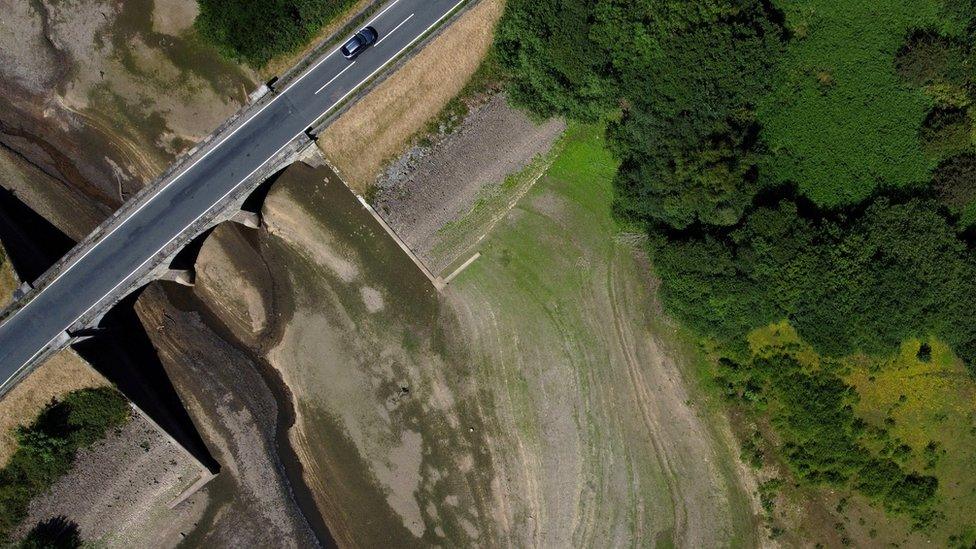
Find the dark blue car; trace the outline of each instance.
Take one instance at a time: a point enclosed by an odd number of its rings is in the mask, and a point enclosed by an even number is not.
[[[368,47],[377,41],[378,33],[373,27],[367,26],[358,32],[343,45],[340,52],[348,59],[353,59]]]

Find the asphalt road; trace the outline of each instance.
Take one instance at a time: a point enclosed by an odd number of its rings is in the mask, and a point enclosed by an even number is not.
[[[0,326],[0,394],[8,389],[39,354],[79,319],[112,295],[116,288],[132,283],[144,273],[144,268],[155,255],[232,192],[321,116],[336,107],[392,60],[418,42],[425,33],[450,14],[464,0],[394,0],[384,5],[369,23],[379,32],[379,40],[353,62],[346,60],[336,49],[320,59],[235,130],[220,137],[217,145],[197,158],[175,178],[116,225],[113,231],[90,247],[52,282]]]

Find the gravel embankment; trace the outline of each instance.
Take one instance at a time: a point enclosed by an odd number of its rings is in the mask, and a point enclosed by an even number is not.
[[[521,171],[538,155],[549,150],[566,126],[561,120],[552,120],[538,124],[508,105],[504,95],[499,94],[470,113],[456,132],[441,139],[432,147],[414,147],[392,163],[377,183],[376,207],[387,222],[424,261],[431,264],[430,249],[437,231],[472,206],[484,186],[501,184],[508,175]]]
[[[190,529],[203,509],[203,501],[189,500],[172,511],[167,507],[176,497],[197,480],[202,472],[195,461],[177,447],[140,414],[136,413],[127,424],[90,448],[79,451],[71,471],[57,482],[49,492],[31,502],[29,515],[15,535],[22,536],[39,522],[62,516],[76,523],[84,541],[100,540],[110,546],[144,547],[176,545],[183,534]]]

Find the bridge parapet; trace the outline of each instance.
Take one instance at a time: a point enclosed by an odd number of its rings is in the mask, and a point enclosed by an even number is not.
[[[0,324],[18,310],[49,284],[67,267],[75,262],[89,248],[112,231],[114,227],[139,209],[148,199],[156,194],[178,175],[190,167],[200,155],[205,154],[217,146],[224,135],[232,131],[245,122],[252,111],[256,112],[271,100],[271,95],[267,94],[257,98],[255,102],[246,104],[197,145],[179,155],[174,162],[159,176],[146,185],[108,217],[85,238],[73,247],[68,253],[52,266],[39,278],[16,300],[0,311]]]
[[[250,225],[260,218],[249,211],[241,215],[241,207],[250,194],[270,176],[290,164],[308,147],[315,144],[305,134],[301,134],[267,163],[264,167],[242,183],[234,192],[212,208],[195,223],[144,264],[139,273],[122,284],[93,307],[60,336],[53,340],[32,359],[15,379],[5,385],[7,390],[12,387],[25,375],[56,353],[76,341],[90,337],[108,311],[133,292],[155,280],[167,279],[186,284],[190,279],[180,275],[170,276],[172,259],[190,242],[220,223],[232,220]],[[66,268],[90,246],[94,245],[102,235],[107,234],[115,224],[121,222],[134,206],[153,195],[147,192],[128,202],[124,212],[118,212],[107,220],[91,235],[74,248],[68,255],[48,270],[21,298],[14,306],[8,307],[0,318],[0,322],[24,304]],[[162,188],[166,181],[160,181],[152,186],[154,192]],[[169,170],[168,175],[172,176],[177,170]]]
[[[77,331],[97,326],[107,312],[133,292],[155,280],[171,280],[183,284],[187,283],[188,279],[179,279],[169,276],[173,259],[187,244],[218,224],[238,218],[243,204],[251,193],[273,174],[279,171],[295,160],[303,150],[314,143],[302,133],[267,163],[263,168],[239,185],[234,192],[212,208],[194,224],[172,241],[144,265],[139,274],[118,287],[115,292],[107,296],[74,324],[71,331]]]

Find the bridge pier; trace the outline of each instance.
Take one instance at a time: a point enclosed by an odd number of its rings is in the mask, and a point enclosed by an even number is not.
[[[76,330],[68,330],[67,333],[70,338],[72,345],[103,334],[108,331],[108,329],[95,326],[97,327],[87,328]]]
[[[30,283],[25,280],[13,293],[12,302],[16,302],[22,298],[26,295],[33,289]]]
[[[192,287],[195,283],[195,271],[191,269],[168,269],[163,272],[159,278],[159,280],[171,281],[185,286]]]
[[[249,228],[256,229],[261,226],[261,217],[259,213],[257,213],[245,210],[239,210],[228,220]]]

